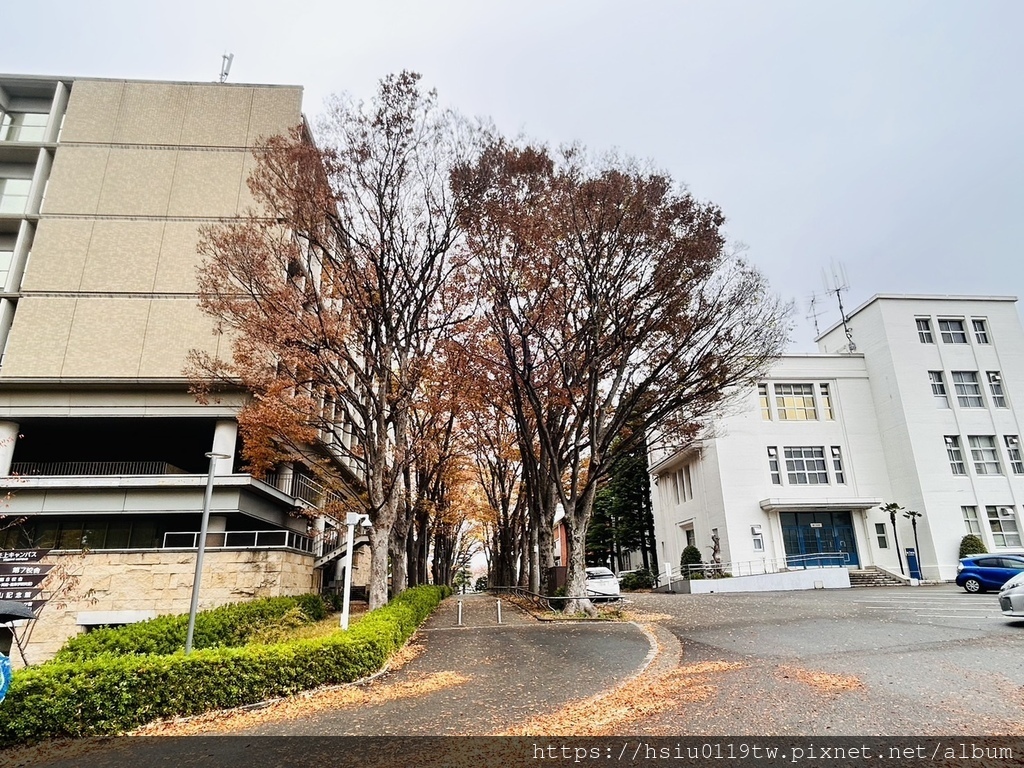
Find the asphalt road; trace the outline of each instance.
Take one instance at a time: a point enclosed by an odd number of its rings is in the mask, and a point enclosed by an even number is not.
[[[659,621],[681,641],[684,665],[718,661],[739,666],[708,676],[707,694],[701,701],[689,701],[623,730],[635,734],[867,735],[1024,734],[1024,622],[1002,617],[993,594],[969,595],[952,585],[747,594],[677,595],[646,594],[627,597],[630,607],[666,617]]]

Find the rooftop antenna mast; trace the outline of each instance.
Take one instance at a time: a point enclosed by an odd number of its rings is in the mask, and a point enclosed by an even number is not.
[[[218,82],[223,83],[227,80],[233,60],[233,54],[229,53],[222,54],[222,66]]]
[[[843,266],[833,263],[831,270],[831,283],[823,270],[823,277],[826,293],[835,295],[841,315],[843,327],[848,343],[848,352],[856,352],[856,346],[853,340],[852,333],[842,300],[842,294],[850,289]]]
[[[815,339],[820,335],[820,331],[818,319],[822,313],[818,308],[818,302],[819,300],[817,294],[812,294],[809,299],[808,304],[808,311],[805,318],[813,321],[815,332]]]

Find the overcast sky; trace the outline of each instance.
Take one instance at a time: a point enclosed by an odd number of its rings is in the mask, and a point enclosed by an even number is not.
[[[722,206],[730,239],[747,247],[746,256],[768,276],[776,292],[796,305],[792,351],[813,350],[813,325],[806,319],[810,295],[823,293],[822,273],[839,264],[846,270],[848,310],[877,293],[1018,294],[1024,281],[1024,92],[1024,2],[939,0],[699,0],[608,2],[601,0],[396,0],[316,2],[177,0],[159,5],[111,0],[2,3],[0,73],[216,81],[223,52],[235,54],[229,81],[304,85],[304,112],[315,121],[328,94],[345,90],[368,99],[382,75],[404,69],[418,70],[446,104],[472,116],[489,116],[505,133],[522,133],[554,145],[575,141],[648,159],[686,185],[694,195]],[[839,318],[834,300],[820,302],[822,329]]]

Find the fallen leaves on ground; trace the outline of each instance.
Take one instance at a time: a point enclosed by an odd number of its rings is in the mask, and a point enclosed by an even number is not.
[[[426,675],[398,683],[374,682],[364,686],[345,686],[298,694],[288,698],[275,701],[260,709],[213,712],[191,718],[154,723],[135,730],[130,735],[182,736],[232,732],[267,723],[289,720],[343,708],[373,704],[424,695],[466,683],[470,678],[456,672],[446,671]]]
[[[599,736],[616,734],[623,725],[643,719],[683,702],[700,701],[712,695],[716,689],[710,682],[711,675],[742,668],[748,665],[734,662],[715,661],[681,666],[665,671],[647,671],[609,691],[580,701],[576,701],[552,713],[534,718],[501,734],[517,736]]]
[[[824,692],[833,693],[863,689],[864,685],[856,676],[836,674],[807,670],[795,667],[781,666],[777,671],[782,677],[795,679],[811,687]]]

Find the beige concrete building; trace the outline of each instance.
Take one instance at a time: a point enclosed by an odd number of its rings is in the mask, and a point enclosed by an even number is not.
[[[284,132],[301,122],[301,87],[0,76],[0,447],[0,483],[10,494],[0,522],[0,549],[51,548],[47,561],[72,564],[80,580],[63,609],[47,604],[32,634],[31,661],[43,659],[69,634],[99,624],[124,623],[186,608],[204,495],[210,451],[231,457],[216,460],[210,539],[201,607],[251,596],[308,592],[337,579],[332,520],[310,522],[293,511],[318,508],[322,495],[307,471],[289,466],[261,480],[240,472],[240,446],[235,415],[244,392],[202,405],[190,395],[183,369],[190,349],[229,355],[228,340],[198,308],[195,296],[198,234],[204,225],[243,213],[252,203],[246,182],[259,138]]]

